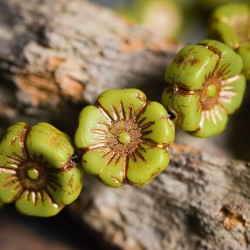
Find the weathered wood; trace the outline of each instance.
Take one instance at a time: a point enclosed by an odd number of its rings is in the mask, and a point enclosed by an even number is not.
[[[0,7],[2,11],[0,19],[0,69],[3,79],[10,79],[18,88],[17,98],[19,103],[27,105],[38,106],[44,105],[57,108],[61,104],[70,101],[75,103],[94,102],[98,94],[109,88],[140,87],[147,85],[146,91],[152,96],[158,93],[156,89],[163,80],[166,67],[177,49],[176,44],[141,28],[131,26],[109,10],[89,3],[83,0],[59,0],[55,1],[45,0],[26,0],[22,1],[16,0],[0,0]]]
[[[248,163],[235,161],[220,157],[214,157],[190,147],[178,145],[173,145],[171,149],[172,161],[169,167],[146,187],[140,189],[129,186],[125,186],[119,189],[114,189],[106,187],[97,181],[88,179],[80,199],[70,207],[76,217],[95,231],[103,234],[106,240],[123,249],[185,250],[199,250],[203,249],[220,250],[245,250],[250,248],[250,197],[249,192],[250,170]]]

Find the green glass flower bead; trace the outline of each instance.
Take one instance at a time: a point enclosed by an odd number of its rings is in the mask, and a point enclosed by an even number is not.
[[[199,6],[200,6],[205,10],[207,11],[205,12],[210,12],[219,6],[228,4],[234,2],[232,1],[236,2],[239,1],[237,2],[246,2],[247,4],[248,0],[236,0],[238,1],[231,0],[201,0],[198,2]]]
[[[160,103],[147,101],[146,96],[140,90],[134,89],[126,89],[122,90],[108,90],[102,93],[98,98],[95,106],[88,106],[83,109],[80,114],[78,127],[75,136],[75,143],[77,147],[84,150],[82,161],[83,169],[89,174],[98,178],[105,184],[112,187],[119,187],[125,184],[130,184],[136,186],[144,186],[154,177],[164,170],[170,161],[168,146],[174,139],[174,125],[172,121],[168,119],[168,113]]]
[[[174,0],[135,0],[130,2],[132,3],[119,11],[120,14],[134,24],[138,24],[143,25],[167,37],[171,37],[173,38],[177,37],[180,33],[182,26],[183,20],[183,16],[182,9],[178,3]]]
[[[173,113],[176,117],[174,121],[178,127],[193,134],[198,137],[208,137],[222,132],[225,128],[228,120],[228,116],[236,111],[242,103],[246,82],[244,75],[241,74],[242,68],[242,60],[240,56],[224,44],[214,40],[204,40],[195,45],[186,46],[179,51],[172,63],[168,66],[165,77],[167,84],[162,96],[162,103],[169,112]]]
[[[210,38],[218,40],[222,42],[239,53],[243,60],[243,72],[248,80],[250,80],[250,18],[250,5],[246,3],[231,3],[220,6],[213,12],[210,24],[209,25],[209,36]]]
[[[82,171],[73,160],[74,149],[69,137],[51,125],[46,123],[39,123],[31,127],[27,123],[19,122],[11,126],[1,135],[0,144],[0,199],[6,203],[14,202],[18,210],[23,213],[28,215],[46,217],[52,216],[58,213],[66,205],[74,201],[78,196],[81,190],[82,184]]]

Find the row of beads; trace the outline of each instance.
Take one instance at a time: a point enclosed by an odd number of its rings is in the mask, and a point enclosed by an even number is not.
[[[82,186],[83,171],[97,178],[107,185],[113,187],[119,187],[125,184],[129,184],[140,187],[145,185],[166,168],[170,161],[169,146],[174,140],[176,126],[198,137],[208,137],[221,132],[225,129],[228,120],[228,116],[237,110],[241,104],[245,90],[246,76],[249,80],[249,49],[249,30],[245,33],[248,40],[237,39],[237,35],[228,36],[231,22],[224,20],[229,20],[232,14],[233,6],[226,6],[226,10],[220,9],[214,14],[214,23],[211,27],[211,34],[220,34],[224,43],[214,40],[204,40],[195,45],[188,45],[181,49],[167,69],[166,78],[167,85],[162,96],[162,104],[155,102],[150,102],[142,91],[136,89],[108,90],[102,93],[98,98],[95,105],[86,106],[80,113],[78,125],[73,142],[68,136],[51,125],[46,123],[39,123],[31,127],[27,123],[19,122],[11,126],[0,136],[0,200],[6,203],[15,202],[17,209],[24,214],[45,217],[55,215],[66,205],[74,201],[80,193]],[[250,11],[248,6],[248,24],[250,19]],[[229,42],[237,40],[237,46]],[[242,5],[242,13],[247,9]],[[228,33],[223,33],[225,26]],[[249,29],[249,24],[244,28]]]

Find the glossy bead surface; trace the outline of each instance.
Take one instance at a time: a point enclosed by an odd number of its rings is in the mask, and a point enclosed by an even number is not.
[[[225,128],[228,120],[228,116],[236,111],[242,103],[246,82],[245,77],[241,73],[243,65],[241,57],[230,48],[223,43],[213,40],[204,40],[195,45],[188,45],[181,49],[167,69],[165,78],[167,83],[167,86],[162,95],[162,102],[166,109],[176,116],[175,121],[176,125],[182,129],[189,132],[198,137],[208,137],[222,132]]]
[[[66,205],[74,201],[80,193],[82,185],[82,171],[71,158],[74,152],[74,149],[69,137],[51,125],[46,123],[39,123],[31,127],[27,123],[19,122],[11,126],[1,135],[0,146],[0,199],[5,203],[15,202],[17,209],[21,212],[28,215],[46,217],[55,215]]]
[[[98,98],[95,106],[88,106],[83,109],[80,114],[78,127],[75,136],[75,143],[77,147],[86,151],[83,155],[82,162],[83,169],[89,174],[98,178],[105,184],[112,187],[119,187],[125,184],[130,184],[136,186],[143,186],[167,167],[170,159],[168,149],[169,144],[174,140],[174,127],[173,122],[169,120],[167,112],[160,103],[147,101],[146,96],[140,90],[134,89],[126,89],[124,90],[108,90],[102,93]]]

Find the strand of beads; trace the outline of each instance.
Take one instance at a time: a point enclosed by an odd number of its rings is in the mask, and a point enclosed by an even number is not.
[[[194,45],[189,45],[182,48],[167,69],[165,78],[167,84],[162,96],[162,104],[148,100],[143,92],[137,89],[107,90],[98,97],[95,105],[86,106],[80,113],[78,126],[73,141],[65,134],[49,124],[43,122],[30,127],[27,123],[19,122],[9,127],[0,137],[0,200],[5,203],[15,202],[17,209],[22,213],[29,215],[46,217],[56,215],[64,206],[73,202],[81,193],[83,172],[90,174],[109,186],[114,187],[120,187],[125,184],[141,187],[148,183],[165,169],[170,161],[169,146],[174,140],[176,126],[198,137],[208,137],[220,133],[225,129],[229,116],[239,108],[242,102],[246,84],[246,78],[249,79],[250,11],[248,5],[240,4],[239,12],[233,13],[237,5],[228,5],[217,10],[213,15],[210,30],[211,37],[219,39],[225,43],[214,40],[204,40]],[[237,33],[235,28],[237,24],[232,20],[232,15],[239,15],[244,28]]]

